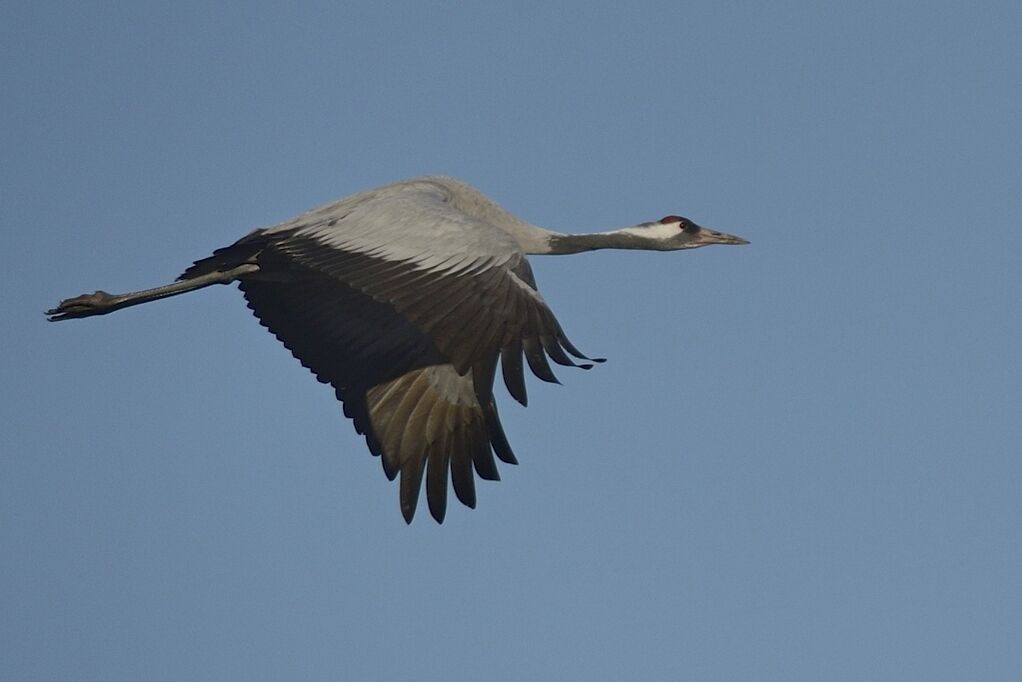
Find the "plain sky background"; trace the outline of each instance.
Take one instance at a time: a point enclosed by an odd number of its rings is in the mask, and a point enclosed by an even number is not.
[[[434,679],[1011,680],[1022,679],[1022,126],[1022,6],[1017,2],[549,2],[87,3],[8,0],[0,11],[0,206],[3,343],[0,407],[0,678],[12,680]],[[503,420],[522,465],[502,468],[503,482],[480,484],[477,511],[453,503],[443,527],[421,512],[409,528],[400,517],[397,494],[331,397],[251,316],[235,288],[221,287],[91,320],[49,325],[41,313],[62,298],[93,290],[124,291],[167,283],[192,261],[250,231],[358,190],[433,172],[467,179],[525,220],[563,231],[609,230],[675,212],[753,243],[681,253],[612,253],[533,260],[540,286],[573,341],[609,362],[589,372],[561,369],[562,387],[532,381],[527,411],[500,392]]]

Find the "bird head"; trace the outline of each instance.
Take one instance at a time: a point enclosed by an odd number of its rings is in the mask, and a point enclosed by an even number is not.
[[[669,215],[656,222],[647,224],[647,229],[661,241],[663,250],[675,250],[696,248],[713,244],[739,245],[748,244],[748,241],[740,237],[705,228],[684,217],[673,215]]]

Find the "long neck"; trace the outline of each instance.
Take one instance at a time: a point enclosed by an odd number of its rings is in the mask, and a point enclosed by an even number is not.
[[[547,250],[538,253],[557,255],[578,253],[602,249],[663,250],[664,246],[663,241],[652,235],[641,234],[634,232],[632,227],[621,230],[584,234],[565,234],[553,233],[549,234]]]
[[[571,254],[600,249],[665,250],[663,238],[676,233],[676,229],[664,228],[669,232],[659,233],[645,225],[625,228],[612,231],[584,234],[564,234],[548,230],[521,220],[469,185],[449,177],[435,177],[422,180],[438,185],[447,191],[452,205],[470,215],[483,220],[502,229],[511,235],[528,255],[552,255]]]

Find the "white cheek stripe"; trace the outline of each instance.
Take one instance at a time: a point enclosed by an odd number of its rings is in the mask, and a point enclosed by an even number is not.
[[[619,233],[630,234],[655,239],[667,239],[680,233],[679,222],[665,223],[660,223],[645,227],[633,227],[616,231]]]

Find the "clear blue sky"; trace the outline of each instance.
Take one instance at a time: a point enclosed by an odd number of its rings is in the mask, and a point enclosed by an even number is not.
[[[13,680],[438,679],[963,680],[1022,679],[1022,315],[1022,5],[1016,2],[691,3],[60,3],[14,0],[0,9],[0,225],[3,231],[0,505],[0,678]],[[400,517],[396,493],[332,398],[250,315],[236,289],[222,287],[82,322],[47,324],[41,312],[62,298],[100,288],[118,292],[166,283],[192,261],[252,230],[360,189],[428,172],[470,180],[525,220],[563,231],[610,229],[675,212],[751,240],[751,246],[669,254],[607,253],[533,260],[540,285],[573,341],[610,361],[592,372],[561,371],[562,387],[532,383],[528,410],[499,395],[507,430],[522,463],[480,489],[478,510],[453,506],[442,528],[423,514],[408,528]]]

